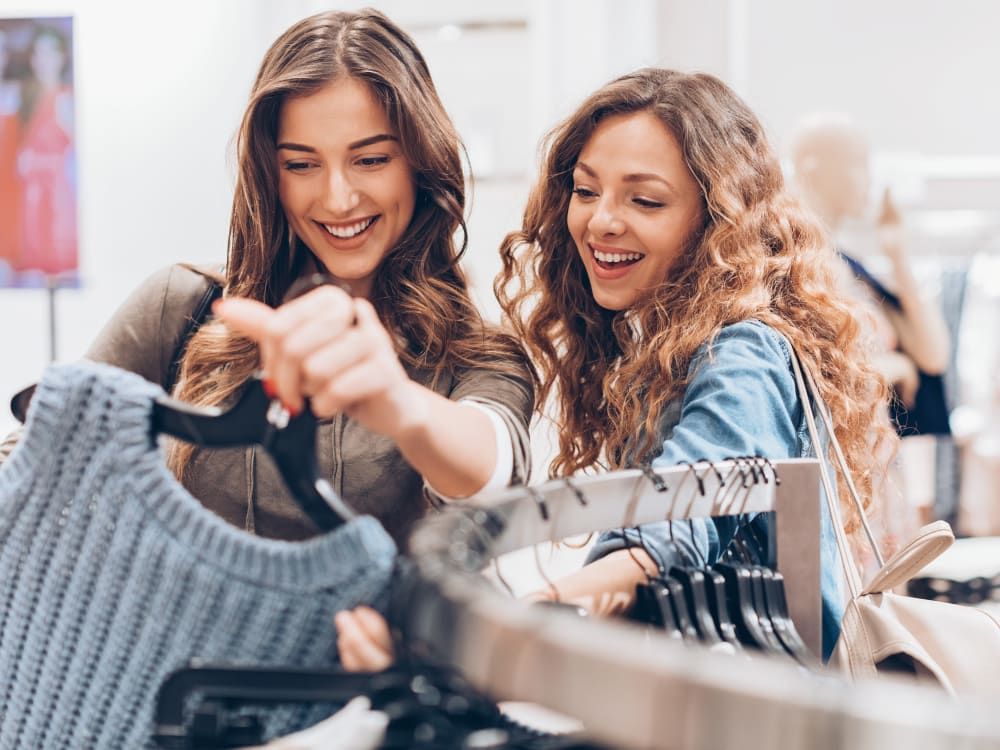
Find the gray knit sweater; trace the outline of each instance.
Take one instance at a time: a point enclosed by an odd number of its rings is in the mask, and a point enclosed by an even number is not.
[[[395,554],[395,545],[377,522],[365,516],[317,539],[296,543],[262,539],[241,532],[208,511],[176,481],[150,437],[151,399],[162,391],[133,374],[104,365],[85,362],[48,368],[33,402],[24,438],[0,470],[0,749],[137,749],[149,744],[156,691],[166,675],[195,657],[214,663],[328,667],[336,662],[333,612],[362,603],[383,603]],[[268,736],[287,733],[319,718],[313,711],[274,711],[265,722]]]

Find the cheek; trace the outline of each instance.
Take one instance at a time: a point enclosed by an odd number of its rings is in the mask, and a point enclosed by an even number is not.
[[[384,209],[395,207],[402,219],[408,220],[414,210],[416,203],[416,190],[412,181],[407,175],[399,174],[390,179],[385,180],[372,185],[369,194],[376,198],[377,202],[381,204]]]
[[[589,218],[589,213],[583,208],[573,202],[571,202],[568,208],[566,221],[568,230],[575,241],[579,242],[585,232]]]
[[[294,213],[298,202],[296,193],[289,181],[283,178],[279,178],[278,191],[278,199],[283,209],[288,213]]]

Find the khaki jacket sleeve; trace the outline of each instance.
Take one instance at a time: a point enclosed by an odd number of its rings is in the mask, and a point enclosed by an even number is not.
[[[531,455],[529,433],[529,427],[534,405],[534,391],[526,365],[517,376],[484,369],[471,370],[460,379],[449,397],[454,401],[465,400],[472,401],[489,406],[498,413],[509,430],[514,454],[511,484],[528,483],[531,468],[530,461]]]

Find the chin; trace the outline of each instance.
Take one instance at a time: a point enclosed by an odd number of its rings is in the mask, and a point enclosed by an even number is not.
[[[595,301],[598,306],[606,310],[613,312],[619,312],[630,307],[632,303],[631,301],[624,301],[618,298],[610,298],[603,296],[595,296]]]

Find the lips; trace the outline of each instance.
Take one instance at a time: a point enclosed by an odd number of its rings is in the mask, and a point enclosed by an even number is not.
[[[599,268],[606,271],[621,271],[632,266],[644,258],[644,254],[628,250],[590,245],[591,254],[595,265]]]
[[[331,224],[321,224],[327,233],[338,239],[347,240],[352,239],[362,234],[376,222],[379,216],[375,215],[349,223]]]

